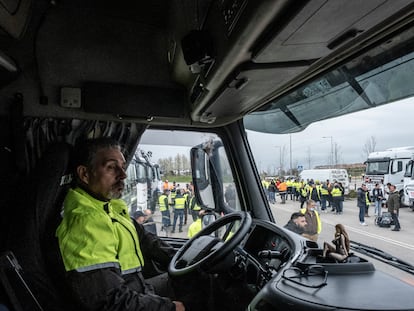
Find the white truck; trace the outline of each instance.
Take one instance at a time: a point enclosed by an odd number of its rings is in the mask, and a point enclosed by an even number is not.
[[[308,180],[313,179],[314,181],[325,182],[328,180],[331,182],[338,181],[336,182],[341,182],[345,190],[345,194],[349,194],[349,177],[348,173],[346,169],[310,169],[301,171],[299,175],[301,180]]]
[[[407,206],[406,201],[404,187],[404,177],[406,165],[409,163],[414,153],[414,146],[405,146],[407,147],[390,148],[383,151],[374,152],[370,153],[366,162],[365,183],[370,191],[374,188],[376,183],[382,184],[386,189],[387,182],[395,185],[400,194],[401,202]]]
[[[410,207],[414,210],[414,158],[413,158],[407,163],[404,178],[404,186],[403,190],[404,194],[404,205],[406,205]]]

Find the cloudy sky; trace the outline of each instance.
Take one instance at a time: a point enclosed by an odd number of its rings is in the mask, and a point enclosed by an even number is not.
[[[292,153],[292,167],[296,168],[299,164],[305,169],[312,168],[317,165],[331,164],[331,136],[332,138],[332,145],[337,146],[338,154],[338,163],[344,163],[348,164],[365,162],[366,157],[363,151],[364,146],[371,137],[375,137],[376,145],[375,151],[380,151],[390,147],[414,146],[414,131],[413,127],[414,111],[414,100],[405,100],[394,103],[313,124],[303,131],[298,133],[279,135],[259,133],[249,131],[248,135],[251,147],[255,156],[259,171],[277,172],[280,165],[280,156],[282,152],[283,168],[288,169],[290,165],[290,140]],[[140,146],[146,151],[152,151],[154,163],[161,158],[174,157],[178,154],[183,154],[188,156],[190,147],[208,139],[210,134],[202,134],[194,137],[186,133],[175,134],[168,131],[143,135]],[[165,140],[167,136],[171,145],[158,146],[151,144],[157,141]],[[188,147],[174,147],[171,143],[183,143]]]
[[[304,169],[309,168],[309,158],[311,167],[317,165],[330,164],[331,148],[331,136],[333,145],[337,144],[339,162],[347,164],[365,162],[364,146],[371,137],[375,137],[376,145],[375,151],[380,151],[391,147],[414,146],[414,100],[404,100],[399,102],[370,109],[341,117],[319,122],[311,125],[302,132],[284,135],[259,134],[254,132],[248,132],[249,141],[257,159],[259,170],[272,170],[275,163],[279,166],[280,149],[282,149],[282,159],[284,163],[283,167],[287,168],[290,164],[290,140],[292,153],[292,166],[302,165]],[[263,154],[264,149],[269,151]]]

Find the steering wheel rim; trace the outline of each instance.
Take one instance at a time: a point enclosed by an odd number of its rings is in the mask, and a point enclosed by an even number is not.
[[[191,272],[199,268],[213,266],[221,259],[225,257],[239,245],[242,240],[251,228],[252,220],[251,216],[247,212],[239,211],[225,215],[203,229],[192,238],[185,243],[177,252],[172,259],[169,265],[168,270],[169,274],[173,276],[180,276]],[[218,229],[229,224],[234,224],[236,221],[240,221],[240,226],[233,235],[227,235],[226,241],[223,241],[218,238],[209,236]],[[186,258],[189,260],[196,260],[193,262],[186,262]],[[205,251],[207,255],[200,254]]]

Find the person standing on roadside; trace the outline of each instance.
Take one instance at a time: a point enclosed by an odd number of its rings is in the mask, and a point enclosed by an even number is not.
[[[375,206],[375,216],[376,216],[380,217],[382,213],[381,214],[382,203],[383,197],[384,199],[383,191],[379,183],[377,183],[376,182],[375,187],[372,191],[372,198],[374,202]]]
[[[318,213],[316,210],[316,202],[310,199],[306,201],[306,207],[301,209],[300,212],[305,216],[306,222],[306,226],[304,226],[304,231],[302,235],[306,238],[307,238],[315,242],[317,242],[319,235],[321,231],[322,227],[321,221]]]
[[[388,197],[387,204],[388,212],[390,212],[395,226],[392,230],[393,231],[400,231],[401,227],[400,228],[399,218],[400,198],[399,193],[396,189],[395,185],[391,184],[389,187],[390,192]]]
[[[367,224],[365,222],[366,201],[366,196],[367,188],[365,184],[362,184],[360,188],[358,188],[357,193],[357,205],[359,209],[359,220],[361,225],[363,226],[367,226]]]
[[[275,181],[272,179],[268,188],[269,198],[270,203],[275,204],[276,202],[276,194],[277,188],[275,184]]]

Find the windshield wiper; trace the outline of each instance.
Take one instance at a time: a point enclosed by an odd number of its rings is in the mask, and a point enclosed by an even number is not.
[[[371,257],[400,269],[414,275],[414,266],[394,256],[374,247],[369,246],[358,242],[351,241],[350,247],[351,249],[359,252]]]

